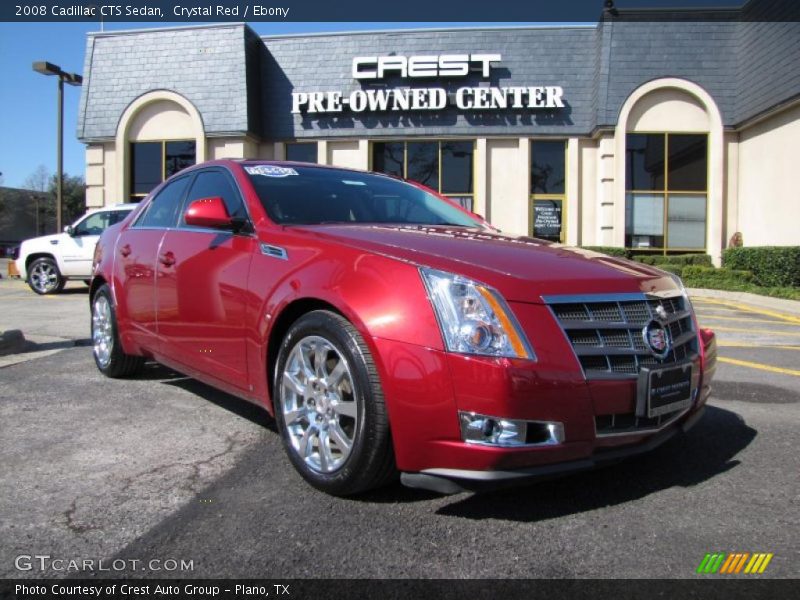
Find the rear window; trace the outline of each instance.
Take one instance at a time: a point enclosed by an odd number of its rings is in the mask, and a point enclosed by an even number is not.
[[[376,223],[445,225],[481,228],[481,223],[438,197],[409,184],[381,175],[315,167],[263,165],[244,165],[245,169],[268,215],[274,222],[287,225],[339,223],[348,224]]]

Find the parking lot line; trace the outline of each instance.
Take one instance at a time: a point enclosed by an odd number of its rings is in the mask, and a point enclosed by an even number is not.
[[[789,350],[800,351],[800,346],[790,345],[770,345],[746,343],[717,341],[717,345],[720,347],[737,348],[761,348],[773,350],[774,349]]]
[[[719,362],[766,371],[800,377],[800,370],[790,369],[774,366],[766,364],[740,360],[726,357],[718,357]]]
[[[778,324],[782,325],[785,324],[781,321],[773,319],[765,319],[748,317],[738,316],[740,317],[722,316],[715,315],[705,314],[700,315],[701,320],[723,320],[738,321],[757,322]]]
[[[754,307],[749,305],[728,301],[718,300],[706,298],[700,301],[691,300],[693,303],[729,307],[742,311],[773,317],[781,320],[800,325],[800,317],[786,314],[767,309]]]
[[[759,329],[743,328],[731,327],[717,326],[713,328],[715,331],[738,332],[761,334],[768,334],[784,336],[796,336],[800,335],[800,332],[794,332],[780,331],[765,329]]]

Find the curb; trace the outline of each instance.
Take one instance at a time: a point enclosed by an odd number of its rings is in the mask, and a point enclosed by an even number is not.
[[[732,301],[757,307],[776,311],[788,314],[793,316],[800,317],[800,301],[770,297],[744,292],[738,292],[719,290],[695,288],[686,288],[690,297],[701,297]]]

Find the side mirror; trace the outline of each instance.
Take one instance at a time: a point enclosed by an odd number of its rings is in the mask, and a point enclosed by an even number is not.
[[[70,236],[73,237],[75,236],[75,231],[72,225],[68,225],[64,227],[63,231]]]
[[[187,225],[207,228],[220,229],[234,229],[234,223],[221,197],[210,197],[196,200],[191,203],[186,210],[184,215],[184,219]]]

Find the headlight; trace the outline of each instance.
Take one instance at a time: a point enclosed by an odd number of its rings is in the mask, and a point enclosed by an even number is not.
[[[535,355],[523,332],[505,301],[497,291],[467,278],[454,274],[422,267],[420,272],[439,322],[447,350],[453,352],[502,357],[535,359]]]
[[[688,293],[685,287],[681,278],[677,275],[673,273],[668,273],[673,280],[681,294],[684,300],[685,304],[685,308],[694,312]]]

